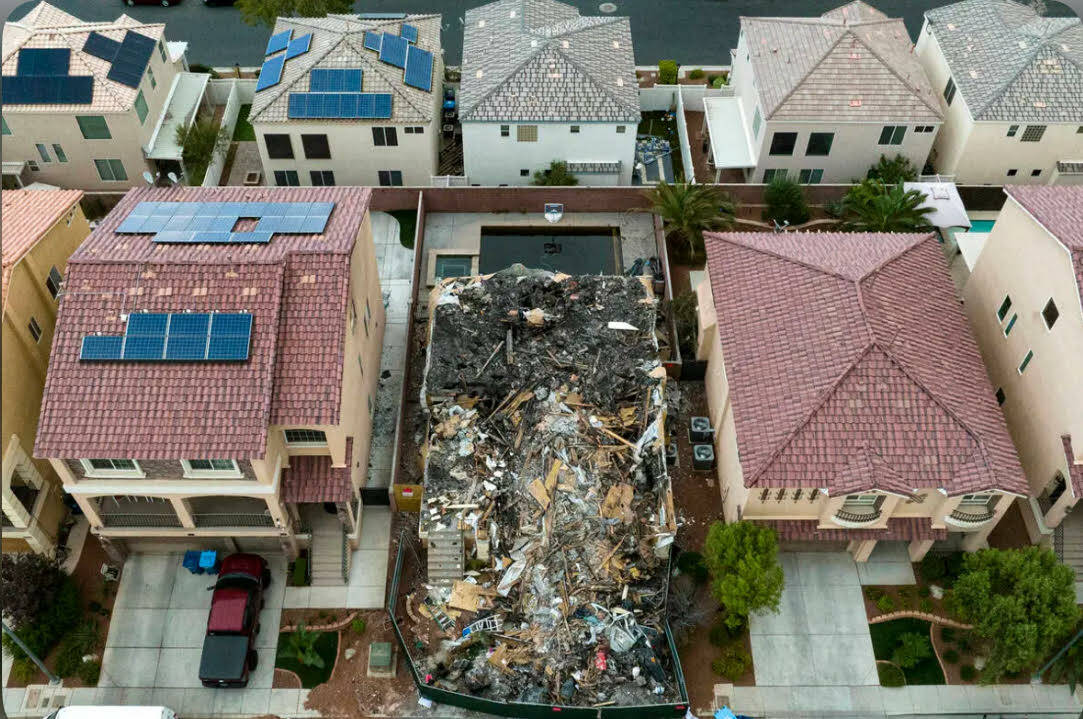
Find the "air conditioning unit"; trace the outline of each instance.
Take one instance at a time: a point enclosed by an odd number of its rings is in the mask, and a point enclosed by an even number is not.
[[[709,417],[695,416],[691,418],[689,429],[689,440],[691,444],[706,443],[713,443],[714,435],[714,430],[711,426]]]
[[[714,469],[715,465],[715,455],[713,446],[709,444],[695,444],[693,447],[693,469],[697,470],[706,471]]]
[[[678,466],[678,446],[676,441],[672,441],[667,444],[665,453],[666,463],[667,466],[674,467]]]

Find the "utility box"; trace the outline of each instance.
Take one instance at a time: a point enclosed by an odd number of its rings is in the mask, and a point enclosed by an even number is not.
[[[695,444],[693,447],[693,469],[703,471],[708,471],[715,468],[715,455],[713,446],[709,444]]]
[[[368,677],[387,678],[393,678],[396,674],[396,654],[390,642],[372,642],[369,646],[369,653],[367,671]]]
[[[667,444],[665,456],[667,466],[672,467],[676,467],[678,464],[678,446],[676,441],[672,441]]]
[[[711,426],[709,417],[695,416],[691,418],[689,429],[689,440],[691,444],[709,443],[713,443],[714,435],[714,430]]]

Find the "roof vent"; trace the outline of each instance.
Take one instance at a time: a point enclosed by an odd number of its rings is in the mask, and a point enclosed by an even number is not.
[[[481,27],[485,27],[486,23],[487,22],[483,19],[481,20],[479,20],[478,25],[479,29]]]
[[[516,18],[517,14],[515,10],[511,10],[510,13],[510,18]]]
[[[619,41],[614,40],[612,44],[615,49],[620,47],[620,45]]]
[[[970,70],[969,73],[970,77],[974,78],[978,78],[979,74],[978,72],[974,70]]]
[[[858,60],[860,57],[859,53],[855,52],[851,52],[849,56],[850,60]]]
[[[850,100],[850,106],[853,107],[861,107],[862,105],[862,100],[859,98],[855,98]]]
[[[624,85],[624,80],[622,77],[618,77],[616,81],[616,85],[623,87]]]
[[[1019,41],[1018,42],[1018,46],[1022,49],[1026,49],[1027,45],[1025,41],[1021,40]]]
[[[562,44],[562,48],[567,49],[570,47],[570,42],[567,40],[563,40],[561,44]]]
[[[531,47],[537,47],[538,43],[539,42],[535,39],[532,39],[530,43]]]
[[[482,69],[478,69],[475,74],[476,78],[481,78],[484,76],[484,72]]]
[[[956,27],[954,23],[948,23],[946,26],[948,30],[955,31]]]
[[[1040,101],[1035,101],[1033,104],[1035,108],[1046,108],[1047,106],[1046,102],[1042,101],[1038,100]]]

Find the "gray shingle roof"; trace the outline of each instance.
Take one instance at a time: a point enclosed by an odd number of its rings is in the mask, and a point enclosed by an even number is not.
[[[465,18],[462,81],[459,97],[460,117],[462,121],[570,121],[637,122],[641,118],[629,19],[622,17],[581,17],[577,9],[554,0],[501,0],[467,11]]]
[[[791,17],[742,17],[741,22],[766,119],[800,121],[935,122],[943,119],[939,104],[922,67],[913,54],[910,38],[901,19],[892,19],[863,2],[855,1],[834,9],[817,18]]]
[[[1038,16],[1033,9],[1009,0],[966,0],[928,11],[925,18],[944,55],[955,83],[976,120],[1038,122],[1083,122],[1083,25],[1078,18],[1047,18]]]
[[[309,73],[314,68],[363,68],[363,92],[380,92],[393,94],[391,122],[426,123],[432,119],[436,107],[433,93],[439,93],[442,76],[442,53],[440,41],[441,16],[437,14],[409,15],[403,20],[368,20],[355,15],[330,15],[323,18],[278,18],[272,34],[292,29],[294,38],[312,32],[310,51],[285,62],[281,82],[256,93],[250,113],[250,120],[258,122],[287,122],[288,96],[290,92],[305,92],[309,90]],[[404,84],[403,70],[378,60],[378,53],[364,48],[363,37],[366,30],[400,35],[402,23],[419,28],[417,46],[434,54],[434,80],[431,93]],[[320,123],[353,123],[374,121],[351,119],[342,120],[321,119]]]

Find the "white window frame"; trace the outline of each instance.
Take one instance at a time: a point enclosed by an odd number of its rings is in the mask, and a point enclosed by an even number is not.
[[[874,506],[881,495],[875,494],[855,494],[853,495],[846,495],[844,502],[844,506],[858,507],[859,506],[866,506],[870,507]]]
[[[991,493],[981,493],[977,494],[971,494],[963,495],[959,503],[959,506],[982,506],[987,507],[994,498],[995,495]]]
[[[184,478],[243,478],[243,473],[235,460],[231,459],[225,460],[232,463],[232,469],[225,469],[221,470],[213,469],[208,470],[200,469],[193,469],[190,463],[190,460],[182,459],[181,462],[184,469]]]
[[[327,447],[328,443],[326,437],[326,432],[324,432],[325,440],[321,442],[317,441],[295,442],[290,442],[286,432],[295,430],[304,431],[322,431],[320,430],[310,430],[309,428],[301,427],[293,427],[295,428],[283,429],[283,437],[286,447],[290,448],[307,447]]]
[[[86,477],[95,478],[145,478],[145,473],[142,469],[137,460],[129,460],[134,464],[134,469],[129,470],[105,469],[100,469],[94,468],[91,464],[91,459],[80,459]],[[95,458],[98,459],[113,459],[111,458]]]

